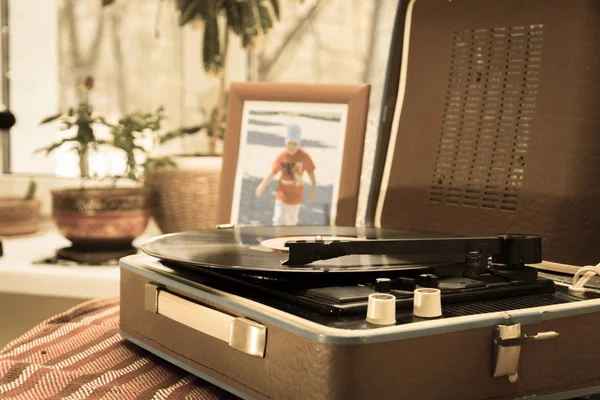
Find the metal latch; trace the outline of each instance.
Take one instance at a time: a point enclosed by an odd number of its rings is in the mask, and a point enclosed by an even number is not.
[[[544,332],[528,336],[521,333],[521,324],[515,324],[513,325],[498,325],[495,332],[494,341],[493,376],[496,377],[508,376],[509,381],[515,383],[518,379],[518,366],[521,350],[521,346],[524,344],[557,337],[559,334],[553,331]]]

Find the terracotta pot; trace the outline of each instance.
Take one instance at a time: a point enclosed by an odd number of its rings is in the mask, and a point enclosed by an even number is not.
[[[52,191],[52,217],[62,235],[73,243],[73,248],[90,251],[104,251],[124,249],[131,247],[133,240],[142,234],[147,227],[151,213],[148,204],[147,192],[143,189],[131,188],[100,188],[98,189],[61,189]]]
[[[39,199],[25,200],[21,197],[13,196],[4,196],[0,198],[0,236],[23,235],[37,232],[39,225],[39,219],[41,203]]]

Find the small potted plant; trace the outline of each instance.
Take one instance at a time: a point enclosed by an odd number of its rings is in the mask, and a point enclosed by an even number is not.
[[[25,196],[0,196],[0,236],[8,236],[29,234],[37,232],[39,227],[39,218],[41,203],[39,199],[35,197],[36,187],[36,182],[31,180]]]
[[[116,187],[117,176],[108,185],[91,176],[89,165],[89,154],[104,146],[120,148],[126,146],[121,136],[112,140],[99,140],[96,136],[94,128],[98,125],[112,126],[103,117],[95,114],[89,97],[94,85],[93,77],[87,77],[81,88],[81,100],[77,106],[42,120],[42,124],[59,122],[62,130],[73,134],[39,150],[49,154],[60,147],[67,146],[75,150],[79,158],[80,186],[76,188],[65,188],[52,191],[52,217],[62,235],[72,242],[72,248],[78,251],[92,252],[96,251],[105,252],[126,250],[132,248],[132,241],[145,231],[151,214],[146,191],[141,187]]]

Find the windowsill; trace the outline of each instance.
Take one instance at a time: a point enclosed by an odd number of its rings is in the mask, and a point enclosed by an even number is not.
[[[42,222],[39,230],[36,234],[12,238],[6,237],[2,239],[4,251],[4,256],[0,258],[0,293],[13,293],[71,298],[81,298],[85,299],[101,297],[119,296],[120,274],[118,266],[65,266],[41,264],[33,264],[37,260],[55,255],[56,249],[68,246],[69,242],[59,234],[51,221],[45,217]],[[159,234],[158,230],[152,223],[143,235],[133,243],[139,244]]]

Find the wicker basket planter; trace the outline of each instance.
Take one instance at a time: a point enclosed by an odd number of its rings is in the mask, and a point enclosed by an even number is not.
[[[29,234],[37,232],[39,227],[40,211],[41,203],[39,199],[25,200],[21,197],[14,196],[4,196],[0,198],[0,236],[8,236]]]
[[[52,217],[62,235],[73,243],[73,247],[80,250],[99,251],[109,251],[130,248],[134,239],[141,235],[147,227],[151,213],[148,204],[147,192],[139,188],[101,188],[97,189],[62,189],[52,191]]]
[[[216,224],[216,215],[218,200],[221,166],[221,157],[188,157],[176,160],[178,167],[153,171],[146,175],[146,187],[150,194],[150,202],[153,216],[157,225],[163,233],[167,233],[214,228]]]

